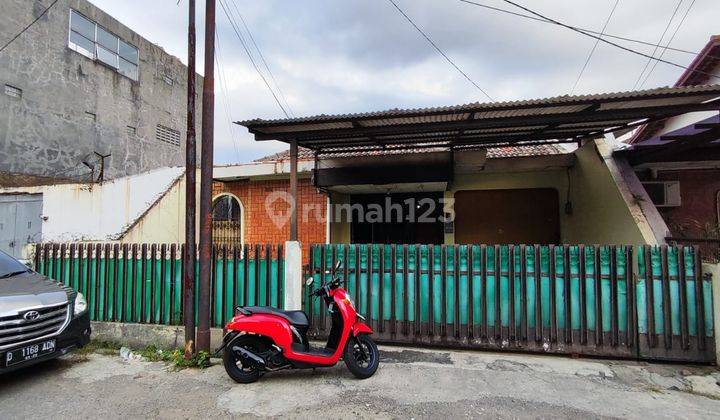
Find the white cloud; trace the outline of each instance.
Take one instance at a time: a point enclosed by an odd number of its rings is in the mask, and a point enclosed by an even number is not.
[[[386,0],[271,0],[247,2],[236,0],[222,0],[235,3],[243,15],[295,114],[302,115],[360,112],[399,107],[437,106],[485,100],[481,94],[441,57],[426,42]],[[469,76],[498,100],[506,100],[561,95],[569,92],[594,41],[562,28],[499,13],[453,0],[395,0]],[[255,71],[218,5],[218,30],[223,71],[233,120],[283,117],[282,112]],[[186,61],[187,3],[176,4],[176,0],[90,0],[126,25]],[[645,63],[645,59],[600,43],[575,93],[590,93],[631,89]],[[634,0],[620,3],[608,27],[608,33],[657,42],[676,4],[677,0]],[[288,147],[278,142],[255,142],[243,127],[229,129],[222,92],[216,92],[216,162],[221,163],[250,160]],[[560,1],[522,0],[527,7],[577,26],[600,30],[615,0],[566,0]],[[672,46],[696,51],[701,49],[717,28],[714,22],[720,21],[720,4],[698,0],[673,42]],[[660,63],[644,87],[652,87],[672,84],[682,71]],[[202,65],[204,1],[198,0],[198,65]],[[663,58],[686,65],[692,61],[692,55],[668,51]],[[499,0],[477,0],[493,6],[512,9],[511,5]],[[650,54],[654,48],[635,44],[626,45]],[[682,13],[689,4],[689,0],[680,7]],[[671,27],[671,33],[679,21],[679,15]]]

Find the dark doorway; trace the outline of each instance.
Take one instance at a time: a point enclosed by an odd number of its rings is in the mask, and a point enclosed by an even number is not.
[[[521,244],[557,244],[560,240],[559,199],[557,190],[548,188],[536,189],[485,190],[459,191],[455,194],[455,242],[463,244]]]
[[[442,217],[443,206],[441,202],[442,193],[397,193],[395,194],[360,194],[351,196],[351,204],[355,206],[359,205],[363,210],[361,218],[354,214],[351,224],[351,243],[408,244],[418,243],[427,244],[442,244],[444,240]],[[380,216],[375,212],[378,208],[382,210]]]

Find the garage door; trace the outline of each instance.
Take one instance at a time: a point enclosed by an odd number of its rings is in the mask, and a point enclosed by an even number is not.
[[[557,244],[560,240],[559,201],[557,189],[524,189],[459,191],[455,193],[455,242],[463,244],[475,243],[496,244],[522,243],[533,244]]]
[[[40,242],[41,238],[41,229],[42,195],[38,194],[15,194],[11,195],[0,195],[0,250],[5,252],[16,258],[22,258],[22,251],[26,244]]]

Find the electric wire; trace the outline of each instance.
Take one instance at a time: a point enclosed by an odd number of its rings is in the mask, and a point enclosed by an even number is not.
[[[720,76],[710,73],[694,69],[663,59],[654,57],[645,53],[632,49],[608,40],[583,31],[575,27],[545,16],[510,0],[501,0],[503,1],[539,17],[550,21],[556,24],[589,37],[600,39],[600,41],[631,53],[655,60],[679,68],[693,72],[706,75],[715,78],[720,79]]]
[[[690,11],[693,7],[696,0],[692,0],[689,6],[685,12],[678,25],[675,29],[667,44],[663,48],[659,56],[661,58],[663,57],[669,46],[675,38],[679,30],[684,23]],[[643,81],[640,86],[642,88],[648,80],[650,76],[656,68],[658,62],[656,60],[653,65]]]
[[[661,44],[677,13],[684,0],[679,0],[679,1],[674,10],[657,44]],[[633,90],[637,88],[639,85],[645,72],[650,64],[656,53],[658,49],[659,45],[654,48],[650,58],[646,62],[633,87]]]
[[[227,81],[227,77],[225,76],[224,67],[221,66],[221,52],[219,35],[216,31],[216,43],[217,45],[215,59],[218,70],[218,74],[220,81],[221,90],[224,108],[228,124],[229,132],[236,156],[238,162],[240,162],[240,154],[234,136],[232,119],[231,117],[232,113],[227,93],[228,89]]]
[[[17,34],[4,44],[0,49],[0,53],[3,51],[11,44],[22,35],[31,27],[45,15],[59,0],[54,0],[50,5],[31,22]]]
[[[516,12],[510,10],[492,6],[474,1],[468,0],[458,0],[461,2],[472,5],[491,10],[528,19],[543,23],[557,25],[557,24],[550,20],[539,18],[535,16],[525,14]],[[607,33],[602,34],[605,38],[611,38],[653,47],[661,45],[654,43]],[[699,51],[692,51],[678,48],[668,47],[668,50],[693,55],[698,55]],[[600,32],[585,28],[574,26],[578,30],[592,34],[599,35],[601,34]]]
[[[256,42],[252,33],[237,5],[236,1],[230,0],[232,5],[233,5],[237,14],[240,18],[241,22],[247,33],[253,45],[257,51],[261,61],[274,84],[277,91],[280,97],[282,98],[285,105],[290,114],[290,115],[294,117],[294,114],[288,101],[285,95],[275,77],[267,62],[264,57],[263,53]]]
[[[461,69],[449,58],[445,52],[437,46],[437,45],[415,22],[398,6],[394,0],[388,0],[398,11],[430,44],[439,54],[467,80],[481,92],[491,101],[495,100],[482,88]]]
[[[255,70],[261,78],[273,97],[275,101],[282,111],[286,118],[289,118],[289,114],[280,101],[268,82],[264,74],[261,72],[246,43],[240,32],[236,22],[226,6],[224,0],[219,0],[219,3],[239,40],[244,50],[248,56]]]
[[[570,94],[572,95],[577,87],[591,59],[599,43],[599,39],[596,39],[594,44],[578,75],[572,88]],[[616,0],[614,5],[603,26],[602,30],[600,34],[601,39],[616,9],[619,3],[619,0]]]

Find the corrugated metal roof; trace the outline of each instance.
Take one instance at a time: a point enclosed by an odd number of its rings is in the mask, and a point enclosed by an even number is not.
[[[247,127],[261,125],[280,125],[296,123],[362,119],[376,117],[382,117],[421,114],[428,114],[464,111],[471,111],[475,112],[500,108],[524,108],[530,106],[583,102],[591,102],[611,100],[623,100],[643,98],[668,94],[697,93],[720,93],[720,85],[703,85],[698,86],[663,87],[645,90],[586,95],[565,95],[546,98],[525,100],[481,103],[477,102],[459,105],[438,107],[401,109],[397,108],[381,111],[358,113],[339,114],[333,115],[321,114],[313,116],[269,120],[257,119],[236,122]]]
[[[409,109],[392,109],[384,111],[350,114],[328,115],[272,120],[251,120],[237,123],[245,126],[260,140],[297,141],[299,145],[326,153],[332,148],[338,154],[349,148],[371,149],[398,146],[407,148],[444,147],[488,147],[571,142],[636,125],[645,120],[653,120],[692,111],[720,108],[720,85],[668,87],[637,91],[571,96],[567,95],[541,99],[488,103],[474,103],[444,107]]]

